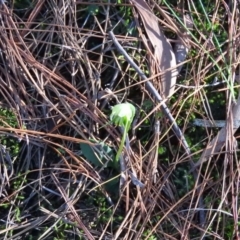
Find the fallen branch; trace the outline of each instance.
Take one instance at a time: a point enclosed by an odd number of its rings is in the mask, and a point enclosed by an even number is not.
[[[205,119],[194,119],[193,124],[195,126],[211,128],[222,128],[226,126],[226,121],[224,120],[213,120],[213,121]],[[233,123],[233,128],[239,128],[240,126],[240,120],[233,120],[232,125]]]
[[[165,102],[151,82],[149,81],[147,77],[135,63],[126,52],[119,43],[114,35],[112,31],[110,31],[109,34],[114,44],[121,53],[132,67],[133,67],[143,80],[146,80],[145,85],[146,83],[146,88],[151,95],[155,97],[158,102],[161,103],[161,108],[163,112],[169,120],[172,125],[173,129],[174,132],[179,140],[182,144],[186,152],[190,157],[191,153],[191,152],[186,140],[171,113]]]

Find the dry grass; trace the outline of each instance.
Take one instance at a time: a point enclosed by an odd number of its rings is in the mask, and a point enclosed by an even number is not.
[[[142,70],[148,73],[156,88],[160,89],[159,76],[151,76],[148,59],[142,38],[127,33],[126,19],[134,20],[127,11],[131,11],[130,2],[123,3],[125,10],[118,6],[97,1],[43,1],[33,1],[32,6],[23,11],[15,9],[10,3],[2,5],[0,11],[0,97],[2,108],[10,109],[16,116],[16,127],[3,118],[0,129],[1,135],[19,141],[20,147],[18,156],[13,157],[1,142],[0,191],[0,239],[137,239],[239,239],[239,190],[240,178],[238,152],[235,147],[231,123],[227,129],[226,147],[209,161],[205,162],[198,170],[200,185],[195,184],[189,168],[189,160],[171,129],[171,124],[162,117],[159,108],[138,75],[120,55],[108,37],[108,32],[114,28],[117,39]],[[233,7],[222,1],[213,6],[209,19],[213,25],[217,22],[219,31],[226,31],[227,37],[219,47],[214,38],[218,34],[212,29],[203,29],[205,16],[197,11],[193,1],[188,5],[195,19],[194,34],[189,43],[192,47],[192,52],[185,64],[179,80],[182,85],[176,85],[175,94],[168,104],[172,113],[192,147],[192,156],[197,161],[206,144],[216,135],[217,129],[198,128],[189,123],[197,116],[203,118],[214,119],[214,115],[209,106],[226,115],[226,119],[230,119],[233,103],[233,75],[237,74],[239,57],[239,22],[239,12],[233,0]],[[142,189],[133,185],[129,179],[117,198],[103,187],[103,183],[113,176],[112,169],[96,168],[81,155],[80,143],[105,142],[117,151],[121,137],[120,131],[109,123],[109,106],[115,103],[113,99],[99,99],[107,87],[117,94],[121,102],[127,100],[134,103],[139,111],[131,138],[131,168],[145,185]],[[170,8],[164,5],[165,20],[160,15],[161,23],[170,37],[180,34]],[[211,88],[203,87],[215,77],[226,82]],[[154,122],[160,118],[160,134],[154,131]],[[151,175],[155,170],[156,157],[158,165],[158,177],[154,180]],[[205,223],[199,223],[199,213],[205,211]],[[204,209],[199,209],[200,194],[204,201]],[[97,221],[107,212],[111,213],[106,220]],[[156,10],[160,7],[153,1],[148,2]],[[95,202],[103,197],[107,201],[99,205]],[[180,14],[182,5],[173,9]],[[219,110],[218,101],[224,102]],[[166,150],[159,155],[159,148]],[[110,197],[115,205],[110,205]],[[122,216],[120,220],[116,220],[116,216]]]

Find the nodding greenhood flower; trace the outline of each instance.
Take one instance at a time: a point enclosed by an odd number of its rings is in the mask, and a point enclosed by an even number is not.
[[[130,127],[135,115],[136,110],[134,106],[132,104],[128,103],[122,103],[116,105],[112,108],[112,112],[110,116],[110,118],[111,122],[117,126],[123,127],[124,129],[123,135],[118,152],[117,151],[116,159],[114,160],[118,161],[121,153],[127,136],[127,132],[129,131]]]
[[[111,122],[117,126],[125,127],[124,128],[128,131],[135,115],[136,110],[134,106],[132,104],[128,103],[122,103],[116,105],[112,108],[112,112],[110,116],[110,118]]]

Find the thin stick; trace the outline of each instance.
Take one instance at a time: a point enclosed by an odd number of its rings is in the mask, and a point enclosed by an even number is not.
[[[132,67],[133,67],[143,80],[148,80],[144,83],[146,84],[146,88],[150,94],[154,96],[159,103],[161,103],[161,108],[163,112],[169,120],[172,125],[173,129],[174,132],[182,144],[188,156],[191,154],[190,148],[189,147],[185,138],[172,115],[169,109],[156,89],[153,85],[148,79],[147,77],[135,63],[126,52],[119,43],[114,35],[112,31],[110,31],[109,34],[114,44],[121,53]]]

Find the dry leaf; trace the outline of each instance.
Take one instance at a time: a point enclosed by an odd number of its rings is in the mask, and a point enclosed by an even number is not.
[[[162,76],[161,79],[162,92],[163,92],[165,99],[173,94],[177,76],[178,73],[176,67],[175,69],[176,63],[175,55],[171,45],[160,29],[158,23],[156,16],[152,12],[150,8],[144,0],[132,0],[132,2],[137,9],[141,16],[146,32],[154,50],[154,54],[153,52],[151,56],[155,56],[155,63],[159,66],[160,72],[167,70]]]
[[[227,126],[226,126],[220,130],[215,138],[209,143],[204,151],[201,156],[199,160],[195,165],[194,168],[198,167],[200,165],[204,162],[211,159],[212,155],[220,152],[221,148],[225,145],[227,136]],[[236,105],[235,103],[232,110],[233,121],[239,121],[240,119],[240,94],[239,94]],[[237,131],[238,127],[237,127],[233,125],[233,129],[232,133],[233,134]],[[232,134],[233,141],[234,141],[234,137]]]

